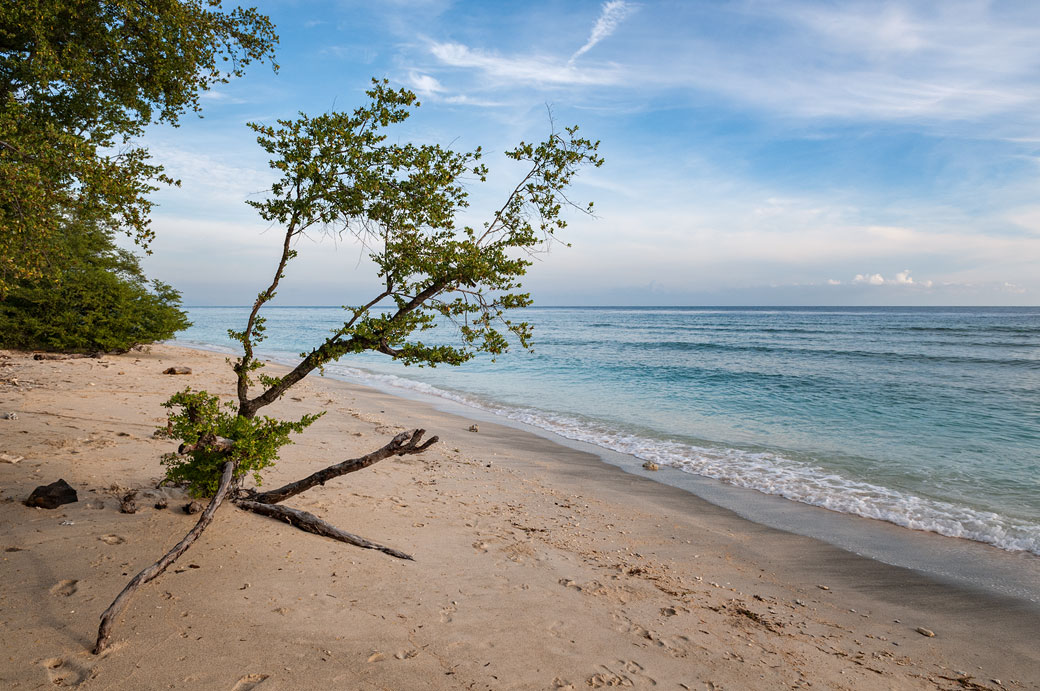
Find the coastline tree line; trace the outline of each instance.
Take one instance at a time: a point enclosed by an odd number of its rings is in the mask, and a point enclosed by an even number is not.
[[[136,590],[165,571],[201,535],[222,503],[282,520],[306,531],[408,560],[410,555],[342,530],[309,513],[281,503],[310,488],[392,456],[421,453],[438,441],[420,429],[404,432],[369,454],[329,465],[296,482],[264,492],[244,485],[248,477],[260,486],[263,471],[277,462],[279,449],[325,413],[319,410],[298,420],[283,420],[259,414],[310,373],[344,356],[369,351],[420,366],[461,365],[479,353],[501,354],[513,343],[529,347],[532,327],[510,315],[533,302],[520,283],[535,252],[547,247],[566,226],[565,211],[592,214],[592,204],[572,204],[566,192],[581,168],[602,165],[597,142],[578,136],[577,127],[551,128],[544,142],[521,142],[504,156],[523,165],[522,174],[498,206],[477,227],[459,226],[457,218],[469,205],[469,187],[487,180],[482,149],[458,152],[442,146],[390,143],[386,131],[408,118],[419,103],[414,93],[374,79],[366,102],[353,110],[249,124],[278,178],[261,201],[249,201],[263,220],[282,229],[284,239],[268,285],[259,293],[241,330],[228,330],[243,354],[231,363],[236,377],[235,400],[224,402],[209,392],[186,389],[169,398],[166,435],[182,443],[162,460],[168,481],[209,502],[195,527],[167,553],[135,576],[103,614],[93,652],[107,649],[115,623]],[[69,350],[116,350],[168,337],[187,324],[176,290],[159,282],[148,289],[135,256],[115,247],[115,234],[124,231],[146,248],[151,236],[148,195],[159,183],[175,184],[135,141],[150,122],[175,124],[186,111],[199,111],[199,93],[239,75],[254,60],[274,64],[275,27],[254,9],[224,9],[218,0],[103,0],[67,2],[29,1],[0,7],[0,297],[0,330],[13,326],[22,335],[1,345]],[[351,236],[368,248],[381,285],[365,302],[346,307],[343,322],[282,377],[266,375],[254,349],[264,340],[264,310],[290,272],[297,240],[307,234]],[[438,325],[455,330],[455,345],[424,344],[421,336]],[[97,294],[117,316],[116,322],[90,321]]]

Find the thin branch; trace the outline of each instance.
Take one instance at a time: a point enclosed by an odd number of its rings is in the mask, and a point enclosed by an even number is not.
[[[296,234],[296,220],[294,212],[294,217],[290,223],[285,235],[281,256],[271,284],[266,290],[258,296],[248,318],[242,341],[244,350],[243,356],[235,368],[238,376],[237,391],[240,407],[240,415],[248,400],[248,367],[253,359],[252,334],[260,308],[272,297],[282,277],[284,269],[290,257],[292,237]]]
[[[240,414],[250,417],[259,409],[275,401],[287,390],[306,376],[324,362],[328,349],[344,347],[356,338],[338,342],[337,337],[331,337],[305,358],[292,370],[264,392],[240,406]],[[413,311],[428,299],[440,293],[447,284],[447,281],[439,280],[432,283],[398,310],[391,319],[391,323]]]
[[[439,440],[435,435],[425,442],[419,443],[426,431],[422,429],[415,429],[398,434],[388,443],[379,449],[361,457],[347,460],[320,470],[305,478],[276,489],[254,495],[251,499],[260,503],[275,504],[305,491],[317,485],[323,485],[328,481],[348,473],[355,472],[391,456],[400,456],[420,453]]]
[[[412,556],[399,550],[370,541],[362,537],[341,530],[323,520],[311,513],[289,507],[245,500],[235,502],[238,507],[284,521],[302,530],[367,549],[373,549],[400,559],[415,561]]]
[[[217,491],[197,523],[185,537],[155,563],[138,573],[119,594],[102,615],[93,654],[97,655],[107,649],[110,643],[111,631],[115,619],[128,603],[130,598],[137,589],[160,575],[189,548],[211,522],[215,512],[226,496],[232,480],[235,464],[229,461],[224,464],[222,477]]]

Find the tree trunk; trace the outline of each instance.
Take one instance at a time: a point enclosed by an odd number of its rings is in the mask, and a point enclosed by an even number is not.
[[[229,461],[224,464],[222,477],[217,491],[197,523],[185,537],[159,560],[136,575],[119,594],[102,615],[95,646],[92,652],[96,655],[102,653],[110,644],[111,631],[115,619],[128,603],[130,598],[138,588],[160,575],[189,548],[211,522],[215,512],[226,496],[233,477],[234,463]]]

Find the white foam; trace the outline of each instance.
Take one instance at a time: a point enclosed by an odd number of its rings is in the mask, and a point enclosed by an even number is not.
[[[836,511],[885,521],[908,528],[979,541],[1010,551],[1028,551],[1040,556],[1040,525],[951,503],[929,499],[871,484],[848,479],[819,467],[772,453],[701,447],[625,434],[576,418],[528,408],[511,408],[468,395],[439,388],[425,383],[388,374],[379,374],[341,365],[332,365],[326,368],[330,375],[366,383],[405,389],[446,399],[553,432],[566,438],[587,443],[745,488]]]

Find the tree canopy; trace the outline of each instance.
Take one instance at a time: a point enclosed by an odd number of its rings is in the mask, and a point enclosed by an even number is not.
[[[103,614],[94,649],[96,655],[108,648],[115,620],[138,588],[161,574],[198,538],[226,497],[243,509],[283,520],[303,530],[407,560],[412,556],[339,529],[314,514],[282,504],[284,500],[389,457],[421,453],[439,440],[434,436],[424,441],[422,428],[403,432],[379,449],[329,466],[295,482],[262,493],[241,486],[249,474],[260,484],[263,471],[275,462],[281,449],[323,413],[309,414],[296,421],[257,415],[310,373],[339,357],[366,351],[379,352],[410,365],[462,364],[479,352],[500,353],[510,346],[510,337],[526,347],[532,334],[529,323],[512,321],[509,311],[532,304],[520,281],[532,263],[529,254],[548,244],[565,225],[565,207],[591,214],[592,206],[571,204],[566,192],[580,168],[602,165],[597,143],[577,136],[577,127],[554,130],[539,145],[522,142],[504,155],[524,166],[518,182],[478,228],[459,224],[459,214],[469,206],[467,185],[487,179],[480,149],[461,153],[440,146],[390,143],[386,130],[406,119],[418,102],[414,94],[374,79],[368,102],[349,113],[337,112],[279,120],[274,125],[250,124],[279,177],[265,199],[249,202],[267,222],[283,227],[283,243],[271,283],[258,294],[242,331],[228,331],[244,350],[233,366],[237,379],[237,402],[188,388],[167,400],[168,426],[161,433],[185,442],[163,459],[167,481],[184,484],[193,495],[213,497],[195,527],[159,560],[136,575]],[[364,303],[346,307],[346,320],[300,359],[288,374],[280,377],[265,375],[253,349],[265,335],[262,308],[272,300],[296,253],[294,243],[308,232],[351,233],[368,248],[382,286]],[[456,326],[458,345],[426,345],[417,337],[439,323]]]
[[[532,262],[528,254],[548,244],[566,224],[562,215],[566,206],[590,214],[593,205],[579,206],[570,202],[565,191],[581,167],[602,165],[597,143],[577,136],[577,126],[551,132],[540,144],[522,142],[504,155],[525,165],[524,173],[498,209],[492,210],[479,228],[457,226],[457,215],[469,206],[467,183],[487,180],[481,149],[461,153],[440,146],[388,143],[385,129],[406,119],[418,104],[415,93],[374,80],[369,103],[349,113],[337,112],[277,121],[277,126],[250,123],[261,146],[272,156],[270,166],[281,175],[265,200],[249,202],[265,220],[285,227],[282,253],[271,285],[258,295],[244,330],[229,333],[243,345],[244,355],[237,361],[239,414],[249,418],[314,369],[350,353],[375,350],[408,364],[461,364],[480,351],[498,354],[508,348],[508,333],[526,347],[532,332],[528,323],[512,321],[505,312],[532,304],[520,281]],[[288,375],[280,379],[260,378],[265,390],[251,397],[251,371],[260,367],[252,350],[263,337],[262,306],[273,298],[289,262],[296,256],[292,243],[311,230],[353,234],[369,248],[383,288],[363,304],[348,307],[349,318],[323,342],[310,351]],[[454,322],[460,338],[458,345],[427,345],[414,336],[433,327],[438,319]],[[382,304],[393,304],[390,310],[373,309]]]
[[[0,347],[84,353],[107,352],[124,352],[137,345],[172,338],[174,334],[190,325],[185,314],[180,308],[180,294],[170,286],[159,281],[147,281],[134,254],[115,245],[111,231],[87,221],[67,223],[59,240],[63,256],[67,257],[58,273],[33,280],[18,280],[13,283],[4,301],[0,303]]]
[[[277,37],[268,18],[254,9],[224,8],[219,0],[20,0],[0,4],[0,297],[10,288],[13,280],[59,273],[64,245],[57,240],[69,218],[91,218],[108,229],[124,231],[145,247],[152,237],[149,194],[161,183],[175,183],[136,141],[150,123],[163,122],[176,125],[183,113],[200,111],[199,94],[240,75],[252,61],[273,61]]]

